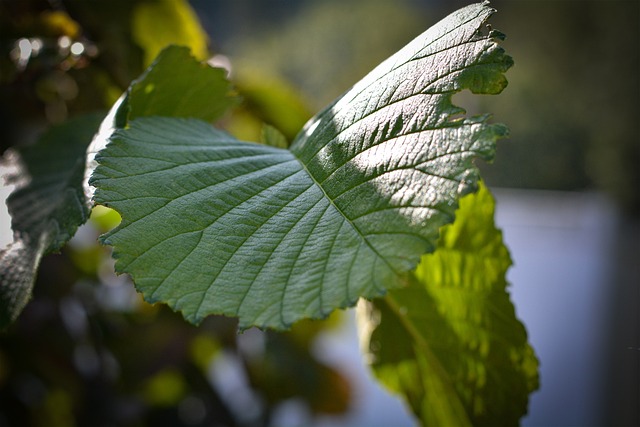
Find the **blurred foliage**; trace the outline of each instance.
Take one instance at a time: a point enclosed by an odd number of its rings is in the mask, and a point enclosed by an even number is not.
[[[208,36],[201,27],[197,17],[186,0],[158,0],[152,1],[138,2],[134,8],[132,18],[133,40],[140,46],[144,47],[144,66],[148,66],[166,45],[173,44],[189,46],[197,59],[202,60],[208,59]]]
[[[316,360],[308,347],[323,325],[300,325],[287,334],[268,334],[253,330],[252,344],[246,345],[247,337],[237,335],[237,323],[227,318],[209,317],[197,328],[185,322],[182,317],[163,306],[150,306],[141,300],[127,279],[113,275],[108,250],[100,247],[101,254],[96,259],[92,242],[97,236],[98,230],[89,224],[62,253],[44,258],[35,291],[35,297],[10,332],[0,338],[0,425],[168,425],[268,425],[272,411],[282,402],[294,396],[307,402],[312,413],[338,413],[347,409],[350,395],[348,382],[338,372]],[[256,409],[250,419],[233,402],[236,398],[220,391],[230,384],[219,384],[211,380],[216,370],[229,371],[226,365],[215,365],[223,354],[234,359],[246,382],[238,384],[255,399]],[[98,265],[97,274],[88,274],[72,260],[95,259]],[[237,347],[239,341],[245,340],[245,349]]]
[[[239,73],[235,80],[237,88],[244,98],[240,108],[234,109],[225,126],[228,130],[242,140],[253,141],[261,141],[262,129],[262,124],[266,123],[281,132],[289,143],[292,141],[304,124],[312,115],[307,105],[301,100],[300,95],[280,79],[264,73],[247,71]]]

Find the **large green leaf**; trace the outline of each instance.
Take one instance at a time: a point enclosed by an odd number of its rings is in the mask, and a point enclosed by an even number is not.
[[[436,252],[424,256],[407,288],[390,291],[385,298],[367,304],[366,316],[360,316],[365,349],[371,354],[372,368],[379,380],[393,391],[404,396],[415,414],[424,425],[516,425],[527,410],[528,395],[538,387],[537,360],[529,344],[524,326],[517,319],[507,291],[506,272],[511,263],[507,248],[503,245],[501,232],[495,228],[493,221],[494,200],[488,190],[482,186],[480,192],[462,198],[455,223],[443,227]]]
[[[84,170],[85,152],[93,134],[100,123],[101,115],[89,115],[76,118],[53,128],[43,134],[36,144],[17,150],[12,150],[5,154],[3,161],[7,173],[3,175],[4,185],[15,185],[15,189],[7,197],[6,204],[11,221],[2,225],[3,244],[0,248],[0,328],[4,328],[16,318],[29,300],[39,262],[44,254],[58,250],[74,235],[78,227],[87,220],[89,212],[89,201],[84,197],[82,186]]]
[[[505,126],[488,124],[488,116],[456,117],[464,111],[451,103],[451,95],[466,88],[475,93],[499,93],[507,83],[502,73],[513,63],[496,42],[497,33],[481,34],[483,24],[494,11],[484,3],[463,8],[427,31],[379,66],[334,103],[309,121],[288,150],[239,141],[201,121],[163,117],[133,119],[128,129],[118,131],[97,158],[100,164],[92,177],[97,202],[114,208],[124,217],[121,225],[104,237],[104,242],[113,246],[117,272],[128,272],[149,302],[165,301],[194,323],[213,313],[239,316],[241,328],[253,325],[283,329],[303,317],[322,318],[338,307],[352,306],[360,296],[375,297],[404,284],[406,273],[414,269],[423,253],[433,250],[440,226],[452,221],[458,197],[476,189],[477,175],[472,158],[492,159],[496,139],[506,135]]]

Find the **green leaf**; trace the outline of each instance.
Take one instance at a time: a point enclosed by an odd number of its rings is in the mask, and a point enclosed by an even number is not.
[[[84,197],[82,184],[84,171],[85,152],[93,134],[100,123],[101,115],[87,115],[73,119],[46,132],[35,145],[5,153],[3,163],[7,173],[3,175],[4,185],[15,185],[15,189],[7,196],[6,203],[11,222],[2,225],[3,244],[0,248],[0,328],[4,328],[14,321],[29,300],[39,263],[43,255],[60,249],[75,233],[78,227],[87,220],[89,213],[89,201]]]
[[[99,165],[92,178],[97,202],[114,208],[124,217],[121,225],[104,237],[104,242],[113,246],[117,272],[128,272],[149,302],[166,302],[195,324],[212,313],[239,316],[241,329],[253,325],[283,329],[300,319],[325,317],[335,308],[353,306],[359,297],[374,297],[405,284],[407,273],[416,267],[423,253],[433,250],[440,226],[452,221],[458,198],[476,188],[478,174],[471,161],[476,157],[492,159],[495,141],[506,134],[505,126],[488,124],[488,117],[454,118],[464,110],[451,104],[452,94],[466,88],[478,93],[497,93],[507,84],[502,73],[513,63],[492,38],[478,31],[494,10],[482,3],[461,9],[423,34],[382,64],[321,113],[310,120],[288,150],[240,141],[200,121],[171,118],[143,118],[131,121],[130,128],[117,132],[98,158]]]
[[[424,256],[407,288],[390,291],[385,298],[368,303],[366,316],[360,316],[364,351],[369,351],[373,370],[379,380],[391,390],[404,396],[423,425],[517,425],[520,418],[526,413],[529,394],[538,387],[537,360],[529,344],[524,326],[518,321],[507,291],[506,272],[511,263],[507,248],[503,245],[501,232],[495,228],[493,221],[494,201],[488,190],[483,186],[479,193],[463,197],[454,223],[443,227],[436,252]]]

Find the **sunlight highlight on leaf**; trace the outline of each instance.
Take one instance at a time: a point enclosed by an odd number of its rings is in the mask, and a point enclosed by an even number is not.
[[[450,121],[463,110],[451,104],[451,94],[466,88],[478,93],[498,93],[506,83],[503,74],[513,63],[494,38],[479,31],[494,10],[481,3],[461,9],[427,31],[379,66],[334,103],[309,121],[288,150],[239,141],[201,121],[162,117],[133,119],[127,129],[117,131],[97,158],[99,165],[90,182],[97,187],[95,201],[117,210],[123,216],[122,224],[104,237],[104,242],[113,246],[117,271],[129,273],[148,302],[165,302],[196,324],[212,313],[239,317],[241,329],[254,326],[284,329],[302,318],[324,318],[337,308],[353,306],[360,297],[375,297],[406,284],[407,273],[416,267],[423,253],[433,250],[440,226],[452,221],[459,197],[475,190],[478,174],[472,159],[492,159],[496,140],[506,135],[506,127],[489,123],[486,115]],[[157,93],[155,88],[150,92],[131,90],[129,104],[149,103],[145,97]],[[161,59],[146,74],[170,83],[175,74],[163,78]]]

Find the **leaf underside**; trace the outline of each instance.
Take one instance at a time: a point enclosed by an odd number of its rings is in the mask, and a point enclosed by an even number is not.
[[[459,197],[476,189],[478,177],[473,158],[492,159],[496,139],[506,135],[506,127],[487,123],[488,116],[458,117],[465,111],[451,104],[451,95],[466,88],[475,93],[498,93],[507,85],[503,73],[513,64],[491,34],[482,36],[480,29],[493,10],[483,3],[459,10],[423,34],[378,67],[335,102],[309,121],[288,150],[240,141],[199,120],[163,117],[139,118],[130,122],[128,128],[115,133],[106,149],[97,154],[98,166],[90,182],[97,188],[94,200],[118,210],[124,221],[103,239],[114,247],[117,271],[130,273],[138,288],[149,302],[166,302],[195,324],[211,313],[238,316],[241,328],[255,326],[285,329],[300,318],[323,318],[336,308],[354,305],[358,298],[381,296],[387,289],[401,287],[424,253],[434,249],[439,227],[452,221]]]

